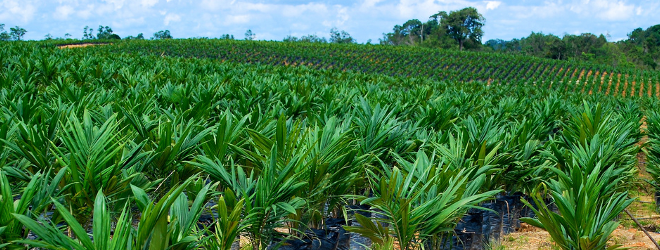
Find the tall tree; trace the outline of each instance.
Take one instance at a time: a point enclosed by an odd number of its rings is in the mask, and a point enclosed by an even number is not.
[[[250,29],[246,31],[245,36],[245,40],[254,40],[256,38],[256,34],[251,31],[251,29]]]
[[[94,29],[93,28],[89,28],[89,26],[85,26],[84,28],[83,39],[95,39],[95,38],[93,34]]]
[[[4,31],[4,28],[5,24],[0,24],[0,41],[7,41],[11,39],[11,37],[8,32]]]
[[[97,36],[98,39],[122,39],[116,34],[114,34],[112,28],[111,28],[108,26],[103,27],[102,25],[99,25]]]
[[[21,39],[27,32],[25,29],[18,26],[13,27],[15,28],[10,28],[10,34],[13,40],[20,41]]]
[[[171,35],[169,30],[163,30],[156,32],[152,38],[153,39],[172,39],[173,37]]]
[[[336,28],[332,28],[330,32],[330,37],[329,42],[332,43],[356,43],[355,39],[351,37],[351,35],[347,32],[342,30],[341,32]]]
[[[444,11],[443,11],[431,16],[431,18],[440,19],[440,25],[446,28],[449,36],[458,42],[461,51],[465,46],[466,42],[470,42],[476,44],[480,44],[483,33],[482,27],[485,25],[485,18],[473,7],[468,7],[457,11],[452,11],[448,14]]]

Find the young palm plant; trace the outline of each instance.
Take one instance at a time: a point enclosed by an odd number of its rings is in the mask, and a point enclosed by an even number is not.
[[[361,202],[374,208],[383,218],[378,218],[375,226],[369,220],[358,214],[356,217],[363,227],[344,227],[349,231],[359,233],[371,239],[376,243],[383,244],[393,235],[402,249],[413,249],[428,243],[434,250],[442,246],[443,240],[452,233],[458,221],[469,209],[499,193],[502,190],[494,190],[482,193],[478,193],[486,178],[484,174],[477,175],[468,182],[468,170],[454,170],[441,163],[436,161],[435,156],[428,157],[424,152],[419,151],[414,162],[407,162],[399,157],[397,162],[402,167],[384,168],[382,173],[369,172],[374,193],[373,197],[357,197]],[[389,223],[391,227],[383,227],[381,223]]]
[[[12,188],[8,179],[4,171],[0,168],[0,226],[0,248],[17,249],[23,249],[23,247],[12,243],[13,241],[25,238],[27,233],[23,228],[22,224],[13,217],[12,214],[18,214],[30,217],[35,216],[50,202],[44,202],[41,195],[54,187],[44,183],[48,180],[49,174],[43,175],[39,173],[34,174],[28,184],[23,188],[23,192],[19,194],[12,192]],[[52,180],[56,185],[61,179],[61,175]],[[15,202],[14,198],[18,196],[19,197]],[[51,193],[50,195],[56,195]]]
[[[549,168],[558,175],[557,180],[550,180],[544,185],[540,185],[531,196],[537,209],[524,199],[522,201],[535,212],[537,218],[522,218],[521,221],[548,231],[554,242],[564,250],[611,249],[619,249],[620,245],[606,246],[611,234],[620,224],[615,220],[620,213],[635,200],[627,197],[627,192],[620,192],[618,186],[625,176],[615,174],[614,167],[605,168],[599,163],[588,171],[583,171],[584,167],[573,161],[564,171],[554,167]],[[558,209],[558,212],[552,212],[545,200],[546,193],[549,193]]]
[[[232,246],[238,238],[241,232],[245,231],[246,225],[242,222],[245,218],[242,217],[242,212],[245,206],[245,200],[243,199],[238,200],[234,193],[228,187],[222,196],[219,197],[216,209],[218,217],[214,225],[215,230],[212,235],[208,236],[205,247],[209,249],[213,249],[228,250],[232,249]]]
[[[200,233],[196,231],[196,223],[201,211],[203,201],[209,188],[208,184],[197,196],[188,210],[188,200],[183,192],[193,179],[191,179],[172,189],[158,202],[154,203],[141,188],[132,186],[136,202],[142,213],[136,229],[132,225],[130,210],[127,205],[123,207],[114,227],[112,227],[113,214],[109,209],[106,197],[100,189],[94,200],[94,205],[92,225],[92,232],[90,236],[84,225],[80,223],[66,206],[53,199],[56,210],[65,221],[69,230],[76,237],[73,238],[59,226],[52,221],[40,218],[36,221],[27,216],[19,214],[11,214],[38,237],[36,240],[17,240],[15,243],[50,249],[112,250],[126,250],[137,249],[164,250],[193,249],[201,238]]]
[[[62,126],[63,133],[60,137],[62,147],[53,146],[53,152],[57,158],[57,162],[67,173],[63,179],[70,184],[63,187],[67,194],[66,199],[74,209],[72,213],[79,219],[84,220],[93,207],[95,194],[102,189],[105,195],[116,201],[125,200],[130,194],[130,186],[132,179],[140,175],[135,168],[141,169],[142,164],[148,161],[149,153],[141,150],[144,144],[127,146],[125,141],[120,137],[116,115],[112,116],[100,126],[95,126],[89,113],[85,110],[82,123],[75,115],[71,115],[67,124]]]
[[[240,199],[244,199],[243,222],[245,226],[245,231],[249,236],[253,250],[265,249],[277,235],[275,228],[285,224],[287,216],[297,213],[297,209],[301,208],[305,203],[304,199],[295,195],[304,187],[305,182],[301,180],[300,174],[296,174],[294,170],[301,162],[300,155],[295,156],[288,163],[281,165],[284,160],[280,160],[277,144],[270,149],[270,156],[258,164],[261,168],[257,175],[257,171],[250,171],[249,175],[241,166],[236,165],[230,160],[229,172],[218,159],[212,160],[204,156],[197,157],[198,162],[192,163],[208,174],[211,179],[219,182],[221,187],[228,188]]]

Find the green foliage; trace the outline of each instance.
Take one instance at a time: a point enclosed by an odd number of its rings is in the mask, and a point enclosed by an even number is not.
[[[10,32],[9,35],[11,36],[12,40],[19,41],[20,41],[27,31],[27,30],[18,26],[14,26],[16,27],[10,28]]]
[[[111,40],[113,39],[118,40],[122,39],[116,34],[114,34],[112,29],[108,26],[103,27],[102,25],[99,25],[99,27],[97,31],[97,39],[107,40]]]
[[[341,32],[336,28],[332,28],[330,32],[330,37],[328,41],[331,43],[346,44],[356,43],[356,40],[353,38],[351,36],[348,32],[342,30]]]
[[[429,158],[426,154],[420,151],[413,163],[400,160],[401,168],[395,167],[391,169],[385,168],[382,174],[370,172],[370,180],[373,186],[374,197],[359,197],[361,204],[368,204],[385,218],[377,219],[376,225],[357,213],[356,218],[363,227],[345,227],[349,231],[359,233],[379,244],[388,242],[390,235],[394,236],[402,249],[412,249],[429,241],[434,248],[442,246],[443,240],[452,234],[458,220],[471,208],[500,192],[502,190],[493,190],[482,193],[478,193],[486,178],[483,173],[468,181],[468,170],[454,170],[437,163],[434,157]],[[384,228],[381,223],[389,223],[390,227]]]
[[[593,75],[586,86],[560,82],[565,72],[549,70],[581,64],[550,64],[546,61],[524,61],[515,68],[497,67],[516,57],[482,57],[478,54],[397,47],[200,39],[156,41],[117,41],[112,45],[70,49],[56,49],[60,41],[0,43],[0,246],[13,247],[96,248],[164,249],[229,248],[240,237],[249,237],[253,249],[263,249],[303,235],[308,229],[323,229],[328,218],[345,218],[345,205],[363,202],[384,218],[355,217],[364,227],[351,228],[372,238],[384,248],[396,241],[408,248],[420,246],[436,248],[449,237],[457,221],[470,208],[500,192],[522,192],[532,195],[538,183],[560,183],[559,173],[578,165],[585,176],[597,167],[609,176],[606,197],[619,197],[636,171],[634,157],[639,151],[641,110],[656,110],[658,103],[650,98],[637,99],[583,94],[581,89],[592,89]],[[490,74],[501,75],[503,83],[470,81]],[[657,75],[632,71],[631,79],[656,79]],[[438,62],[413,59],[430,51]],[[221,215],[202,225],[198,219],[207,214]],[[278,66],[282,60],[305,67]],[[33,241],[27,241],[29,231],[39,236]],[[536,84],[527,84],[520,79],[538,79]],[[553,79],[552,87],[539,79]],[[471,65],[458,63],[474,59]]]
[[[255,39],[256,38],[256,34],[251,31],[252,30],[247,30],[245,34],[245,40],[249,40],[250,41]]]
[[[162,30],[157,32],[153,35],[152,39],[158,39],[156,40],[165,39],[172,39],[173,37],[171,35],[169,30]]]
[[[525,200],[521,200],[536,213],[537,219],[527,218],[520,219],[525,222],[548,231],[554,242],[564,249],[620,249],[619,245],[607,246],[607,242],[610,238],[611,233],[618,227],[619,223],[615,220],[620,213],[635,200],[627,198],[627,192],[618,192],[616,184],[623,180],[623,176],[615,174],[614,166],[604,170],[599,163],[590,171],[574,162],[563,171],[556,168],[549,168],[558,175],[558,179],[548,181],[546,185],[540,186],[532,196],[537,209]],[[543,199],[548,191],[558,209],[558,213],[551,211],[547,203]]]
[[[7,32],[4,30],[5,24],[0,24],[0,41],[9,41],[11,39],[11,35]]]
[[[309,34],[311,35],[306,35],[299,38],[294,36],[288,36],[283,39],[283,42],[299,42],[318,43],[327,43],[328,41],[323,37],[318,37],[318,36],[314,34]]]
[[[232,245],[238,238],[240,233],[244,231],[247,226],[241,221],[246,219],[242,217],[242,212],[245,206],[245,200],[243,199],[238,200],[234,193],[229,189],[225,189],[224,195],[219,197],[217,207],[218,219],[215,224],[215,234],[208,237],[208,244],[207,248],[215,249],[228,250],[232,249]]]
[[[484,26],[485,18],[473,7],[469,7],[455,11],[451,11],[448,15],[446,12],[442,11],[430,17],[439,19],[439,25],[447,30],[447,35],[457,41],[459,45],[459,49],[462,50],[465,46],[466,42],[477,44],[480,44],[483,33],[482,27]]]
[[[578,60],[571,61],[547,59],[511,54],[491,53],[482,53],[415,47],[392,46],[340,45],[332,43],[301,43],[258,41],[249,42],[224,39],[207,39],[205,40],[188,40],[170,41],[166,43],[151,43],[147,41],[132,43],[128,46],[109,46],[94,48],[107,53],[135,52],[145,54],[218,59],[238,63],[248,63],[293,66],[303,65],[318,70],[336,69],[371,74],[405,77],[412,81],[427,79],[441,81],[472,82],[488,82],[492,85],[535,85],[539,89],[561,89],[565,91],[576,92],[607,94],[618,96],[625,92],[627,96],[648,96],[647,90],[652,89],[651,97],[657,92],[655,85],[658,74],[650,71],[635,71],[631,67],[623,66],[611,67],[606,64],[585,63]],[[625,75],[636,72],[637,90],[643,82],[644,94],[638,90],[631,93],[632,79],[628,81],[628,89],[624,89]],[[618,74],[622,74],[619,86],[617,89]],[[589,85],[577,84],[578,80]],[[424,39],[436,39],[428,36]],[[413,41],[420,40],[414,37]]]

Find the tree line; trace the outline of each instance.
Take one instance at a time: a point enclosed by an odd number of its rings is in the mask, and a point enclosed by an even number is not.
[[[566,34],[561,37],[555,35],[532,32],[529,36],[511,40],[491,39],[482,44],[482,38],[484,33],[482,29],[485,24],[485,19],[473,6],[463,9],[449,12],[441,11],[429,17],[425,23],[417,19],[411,19],[400,25],[394,25],[392,32],[384,33],[379,44],[402,46],[418,46],[438,48],[516,54],[560,60],[578,60],[614,66],[635,67],[642,69],[657,69],[660,62],[660,25],[655,25],[646,29],[638,28],[629,33],[627,39],[614,42],[608,40],[608,35],[597,35],[590,33],[583,33],[578,35]]]
[[[27,32],[25,29],[18,26],[16,26],[12,28],[10,28],[9,32],[5,30],[5,24],[0,24],[0,41],[12,41],[10,40],[20,41],[22,38]]]
[[[642,69],[657,69],[660,62],[660,24],[644,29],[638,28],[629,33],[627,39],[614,42],[608,40],[608,35],[597,35],[590,33],[583,33],[578,35],[564,34],[561,38],[555,35],[532,32],[529,36],[511,40],[491,39],[482,44],[483,28],[486,20],[473,6],[448,12],[442,11],[428,17],[425,23],[417,19],[411,19],[400,25],[395,25],[391,32],[383,33],[383,37],[378,40],[381,45],[405,46],[418,46],[447,49],[466,50],[487,52],[516,54],[560,60],[577,60],[609,65],[616,67],[636,67]],[[283,38],[283,42],[338,43],[357,43],[356,39],[344,30],[340,31],[336,28],[332,28],[329,35],[329,39],[312,34],[300,37],[290,36]],[[100,26],[96,30],[85,25],[82,40],[99,39],[122,39],[108,26]],[[16,26],[5,32],[5,24],[0,24],[0,41],[20,41],[27,32],[24,28]],[[162,30],[153,34],[152,39],[173,39],[169,30]],[[258,36],[251,30],[247,30],[245,34],[245,40],[254,40]],[[67,33],[63,38],[54,38],[49,34],[45,36],[44,40],[57,39],[71,39],[71,35]],[[124,39],[145,39],[144,33],[140,33],[136,36],[128,36]],[[234,35],[224,34],[218,38],[235,40]],[[372,42],[368,39],[367,44]]]

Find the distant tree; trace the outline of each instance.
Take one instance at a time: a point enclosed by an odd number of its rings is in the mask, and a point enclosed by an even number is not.
[[[351,36],[348,32],[344,31],[339,32],[337,28],[332,28],[330,32],[330,37],[329,42],[332,43],[356,43],[356,40],[353,38]]]
[[[302,36],[300,39],[300,41],[304,42],[317,43],[327,43],[327,42],[326,38],[322,37],[318,37],[318,36],[314,34],[309,34],[311,35]]]
[[[162,30],[155,33],[154,34],[152,38],[153,39],[172,39],[173,37],[171,35],[169,30]]]
[[[283,42],[298,42],[299,40],[298,38],[294,36],[289,35],[283,39]]]
[[[431,16],[431,18],[440,19],[440,25],[444,27],[447,31],[447,34],[459,44],[459,49],[461,50],[465,47],[466,43],[480,44],[483,33],[482,27],[484,27],[485,19],[482,15],[478,13],[477,9],[473,7],[469,7],[456,11],[452,11],[448,14],[444,10]]]
[[[85,40],[90,39],[95,39],[94,34],[93,36],[94,29],[90,28],[88,27],[90,26],[85,26],[84,29],[83,38],[81,39]]]
[[[100,39],[108,40],[109,39],[115,39],[120,40],[121,38],[116,34],[114,34],[113,29],[108,26],[102,27],[104,26],[100,25],[99,26],[97,33],[97,38]]]
[[[319,43],[327,43],[327,42],[326,38],[320,37],[314,34],[310,34],[310,35],[303,36],[299,38],[290,35],[284,38],[283,41],[286,42],[300,42]]]
[[[53,40],[53,36],[49,33],[44,36],[44,40]]]
[[[13,40],[20,41],[21,39],[27,32],[25,29],[18,26],[13,27],[15,28],[10,28],[10,34]]]
[[[420,45],[430,47],[439,47],[448,48],[453,45],[453,40],[448,39],[446,29],[441,28],[438,24],[438,20],[432,16],[427,22],[423,22],[417,19],[412,19],[407,21],[401,25],[395,25],[391,33],[383,33],[383,38],[379,39],[379,43],[385,45],[400,45],[415,46]]]
[[[225,34],[221,35],[219,39],[228,40],[233,40],[235,39],[233,35],[228,34]]]
[[[489,47],[495,51],[504,51],[506,48],[506,44],[507,42],[501,39],[492,39],[483,44],[488,47]]]
[[[5,24],[0,24],[0,41],[7,41],[11,39],[11,37],[8,32],[4,31]]]
[[[254,40],[256,38],[256,34],[254,33],[250,30],[250,29],[246,31],[245,36],[245,40]]]
[[[66,33],[64,36],[65,39],[69,39],[73,36],[69,33]]]
[[[132,36],[125,37],[124,39],[127,40],[143,40],[144,38],[144,37],[143,33],[139,33],[136,37]]]

